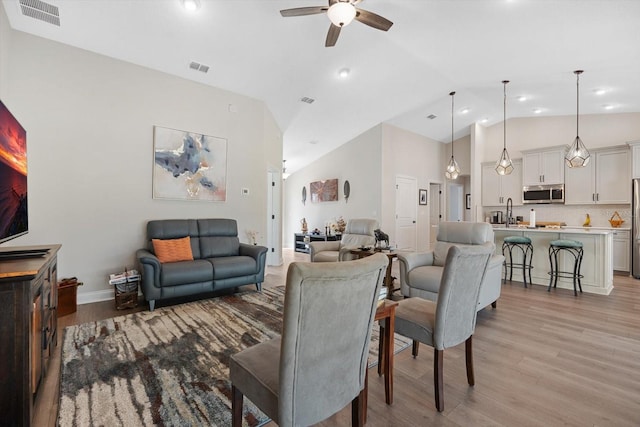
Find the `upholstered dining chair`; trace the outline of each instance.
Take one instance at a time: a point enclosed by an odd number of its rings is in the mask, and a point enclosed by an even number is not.
[[[454,245],[449,248],[444,266],[440,288],[436,302],[418,297],[411,297],[400,301],[395,313],[395,332],[413,340],[413,356],[418,357],[418,343],[421,342],[434,348],[434,384],[436,409],[442,412],[444,408],[443,387],[443,355],[445,349],[465,342],[467,379],[470,386],[475,385],[472,351],[472,339],[476,322],[476,307],[482,281],[486,272],[490,256],[493,251],[493,244],[487,244],[463,247]],[[381,320],[381,329],[385,325]]]
[[[351,219],[347,223],[344,233],[339,241],[317,241],[309,243],[311,262],[326,262],[345,261],[355,259],[350,253],[350,250],[365,246],[369,246],[373,247],[375,243],[375,235],[374,230],[378,228],[378,222],[374,219]]]
[[[357,261],[315,264],[311,263],[295,262],[290,265],[287,273],[282,336],[245,349],[230,358],[230,378],[232,385],[232,426],[242,426],[243,396],[247,397],[279,426],[306,426],[322,421],[352,403],[352,424],[362,426],[366,396],[367,357],[379,292],[388,262],[387,255],[377,254]]]

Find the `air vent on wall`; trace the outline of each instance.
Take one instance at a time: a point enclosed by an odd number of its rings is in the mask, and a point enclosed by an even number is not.
[[[302,102],[310,104],[314,102],[315,100],[315,99],[307,97],[303,97],[299,100]]]
[[[19,0],[20,7],[23,15],[49,23],[58,26],[60,26],[59,10],[57,6],[38,0]]]
[[[210,67],[207,65],[201,64],[194,61],[192,61],[191,63],[190,61],[189,68],[191,69],[205,73],[207,73]]]

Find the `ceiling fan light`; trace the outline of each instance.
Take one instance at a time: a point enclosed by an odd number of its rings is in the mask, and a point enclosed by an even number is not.
[[[327,12],[329,18],[333,24],[339,27],[345,26],[352,22],[356,15],[356,10],[354,6],[348,2],[339,1],[330,6]]]
[[[506,175],[510,175],[513,171],[513,164],[507,151],[504,147],[500,158],[496,164],[495,169],[498,174],[503,176]]]
[[[445,170],[445,177],[450,180],[455,180],[460,174],[460,169],[457,162],[453,156],[451,156],[451,158]]]
[[[584,167],[588,165],[590,158],[590,154],[586,147],[577,135],[572,145],[568,147],[568,149],[565,155],[565,161],[568,167],[573,168],[580,167]]]

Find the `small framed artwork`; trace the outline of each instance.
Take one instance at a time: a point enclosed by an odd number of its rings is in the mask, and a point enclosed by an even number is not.
[[[427,190],[425,189],[419,189],[419,205],[427,205]]]
[[[465,199],[466,200],[465,205],[466,209],[469,210],[471,209],[471,197],[469,193],[467,193]]]

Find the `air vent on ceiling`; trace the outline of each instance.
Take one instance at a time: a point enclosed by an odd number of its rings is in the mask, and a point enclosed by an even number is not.
[[[201,64],[197,62],[193,61],[191,63],[190,61],[189,68],[191,69],[205,73],[207,73],[208,72],[210,67],[207,65]]]
[[[59,10],[57,6],[38,0],[19,0],[20,7],[23,15],[49,23],[58,26],[60,26]]]
[[[431,120],[432,120],[436,118],[437,116],[433,114],[431,114],[426,117]]]
[[[315,99],[307,97],[302,97],[300,100],[300,101],[305,103],[312,104],[315,100]]]

